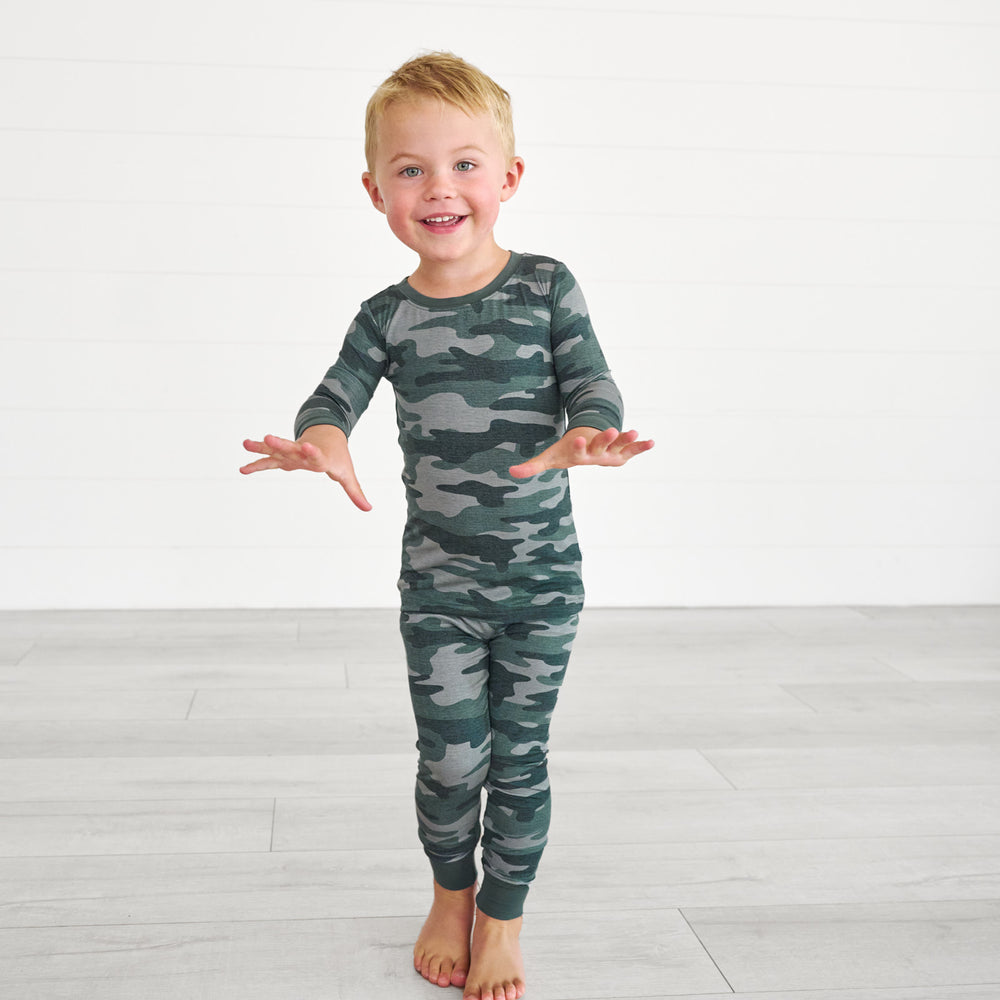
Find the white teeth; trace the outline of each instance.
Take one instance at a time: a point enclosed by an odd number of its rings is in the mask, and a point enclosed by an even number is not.
[[[433,217],[425,219],[424,222],[437,223],[443,223],[456,221],[461,217],[457,216],[448,216],[446,217]]]

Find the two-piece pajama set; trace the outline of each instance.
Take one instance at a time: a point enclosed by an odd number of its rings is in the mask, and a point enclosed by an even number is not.
[[[417,809],[419,835],[439,885],[461,890],[477,882],[475,851],[481,836],[484,877],[476,902],[484,912],[501,920],[519,916],[546,841],[551,806],[546,761],[549,723],[567,665],[584,594],[566,470],[550,470],[529,479],[515,479],[507,469],[537,455],[574,427],[621,428],[622,402],[591,326],[583,296],[566,266],[548,257],[515,253],[495,280],[477,293],[439,300],[420,295],[404,280],[366,301],[350,327],[337,362],[298,413],[295,434],[317,424],[333,424],[349,435],[384,376],[394,387],[408,511],[402,546],[401,625],[418,736]],[[482,789],[488,798],[480,827]]]

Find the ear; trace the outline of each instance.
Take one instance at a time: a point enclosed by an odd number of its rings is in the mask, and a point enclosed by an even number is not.
[[[519,185],[524,172],[525,166],[524,161],[520,156],[515,156],[511,160],[508,166],[504,184],[500,193],[500,201],[503,202],[510,199],[516,191]]]
[[[362,176],[362,182],[375,208],[384,214],[386,213],[386,208],[374,176],[371,172],[365,171]]]

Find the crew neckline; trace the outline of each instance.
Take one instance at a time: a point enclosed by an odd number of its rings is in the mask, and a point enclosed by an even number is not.
[[[461,296],[441,298],[427,296],[414,289],[406,277],[396,286],[405,297],[417,304],[430,308],[451,308],[479,302],[496,292],[511,276],[523,257],[521,253],[511,251],[509,260],[499,274],[487,285],[475,291]]]

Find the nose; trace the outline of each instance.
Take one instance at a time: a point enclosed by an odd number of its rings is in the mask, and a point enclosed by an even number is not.
[[[427,175],[427,182],[425,186],[425,200],[436,200],[454,197],[454,186],[451,171],[437,171]]]

